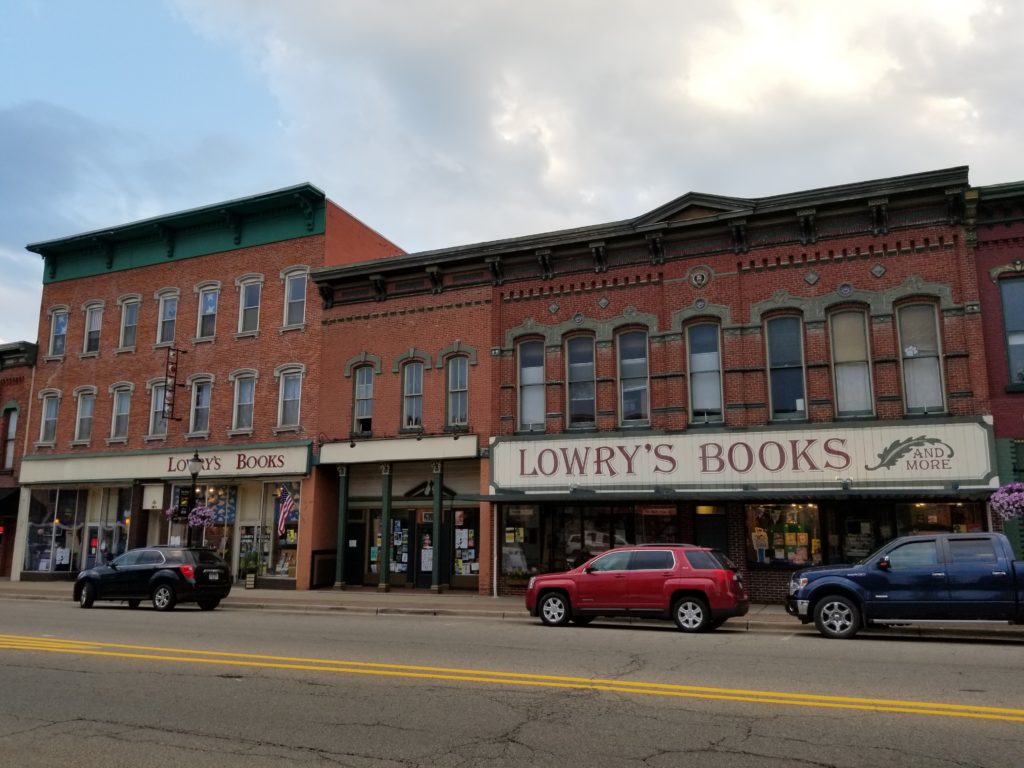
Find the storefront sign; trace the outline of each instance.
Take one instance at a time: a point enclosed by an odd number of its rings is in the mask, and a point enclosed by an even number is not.
[[[496,440],[492,448],[492,472],[494,490],[547,490],[656,488],[713,488],[738,490],[751,486],[759,488],[845,488],[876,486],[943,487],[951,483],[987,488],[997,486],[991,425],[985,421],[904,423],[881,426],[778,429],[640,437],[635,439],[619,434],[596,438],[553,440]]]
[[[96,454],[78,457],[28,457],[22,462],[21,483],[52,483],[87,482],[141,478],[181,479],[189,477],[188,464],[193,452],[184,450],[171,452],[149,452],[134,454]],[[267,475],[304,475],[309,473],[309,445],[304,443],[263,448],[256,446],[235,449],[199,450],[198,454],[203,463],[200,473],[201,478],[219,478],[252,477]]]

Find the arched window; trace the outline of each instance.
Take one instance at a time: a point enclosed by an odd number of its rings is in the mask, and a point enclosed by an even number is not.
[[[802,320],[795,316],[785,316],[771,319],[767,322],[767,339],[771,416],[772,420],[800,419],[806,417],[805,380],[804,374]]]
[[[573,336],[566,341],[566,368],[568,423],[569,427],[587,427],[596,425],[595,349],[593,336]]]
[[[56,433],[61,395],[60,391],[55,389],[44,389],[39,392],[39,397],[41,401],[41,411],[39,444],[52,445],[56,442]]]
[[[415,360],[405,364],[402,368],[402,374],[403,386],[402,429],[409,430],[420,430],[423,426],[423,373],[424,367],[421,361]]]
[[[231,372],[228,377],[234,388],[234,402],[231,433],[251,433],[253,426],[253,414],[255,394],[255,386],[258,376],[256,369],[240,369]]]
[[[538,339],[519,343],[518,349],[519,429],[525,431],[545,431],[545,385],[544,362],[544,343]]]
[[[177,310],[178,311],[179,290],[175,288],[165,288],[156,292],[155,296],[158,302],[157,344],[172,344],[175,337]]]
[[[447,401],[446,406],[446,424],[450,427],[466,427],[468,423],[468,380],[469,360],[467,356],[458,355],[448,358],[446,368]]]
[[[838,417],[873,415],[873,405],[869,348],[865,313],[857,310],[845,310],[831,314],[830,320],[832,361],[835,390],[836,412]]]
[[[0,423],[0,437],[2,441],[2,470],[13,470],[15,452],[18,412],[17,407],[6,407],[0,414],[1,418]]]
[[[617,336],[618,356],[618,367],[620,398],[620,423],[624,425],[644,423],[648,421],[650,416],[649,393],[649,374],[647,333],[643,331],[628,331]]]
[[[132,393],[134,386],[129,382],[119,382],[108,387],[112,398],[112,410],[110,440],[115,441],[122,441],[127,439],[128,433]]]
[[[103,301],[95,300],[83,304],[85,330],[84,335],[82,352],[86,355],[94,355],[100,351],[100,338],[104,305]]]
[[[905,405],[907,413],[930,413],[941,412],[945,409],[943,392],[939,337],[935,305],[930,304],[909,304],[898,309],[899,325],[899,335],[903,375]]]
[[[687,328],[687,339],[691,418],[695,423],[722,421],[722,393],[720,341],[719,327],[712,323],[693,324]]]
[[[1024,278],[1004,279],[999,282],[1000,287],[1009,373],[1009,384],[1018,387],[1024,387]]]
[[[278,429],[289,430],[297,430],[300,425],[300,411],[302,382],[305,366],[298,364],[288,364],[277,367],[275,374],[279,381]]]
[[[210,430],[210,413],[212,393],[213,377],[208,374],[199,374],[189,377],[192,393],[189,423],[189,435],[208,435]]]
[[[87,444],[91,440],[93,419],[96,395],[96,386],[83,386],[75,389],[73,393],[77,401],[77,412],[75,426],[74,442]]]
[[[354,417],[353,432],[357,434],[372,434],[373,401],[374,369],[372,365],[363,365],[356,368],[354,372]]]

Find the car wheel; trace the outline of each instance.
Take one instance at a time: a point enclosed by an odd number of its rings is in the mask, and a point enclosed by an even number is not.
[[[136,609],[140,607],[142,601],[139,599],[127,599],[127,604],[130,609]]]
[[[674,621],[680,630],[686,632],[701,632],[708,628],[710,621],[710,614],[706,603],[703,599],[696,597],[682,597],[675,603],[672,613]]]
[[[213,610],[219,606],[220,600],[219,598],[217,599],[207,599],[196,601],[201,610],[205,611],[209,611]]]
[[[176,596],[174,588],[171,584],[165,582],[157,585],[152,592],[152,599],[153,607],[158,611],[168,611],[174,609],[176,602]]]
[[[818,602],[815,608],[815,626],[822,635],[828,638],[844,639],[853,637],[858,631],[861,625],[860,609],[851,599],[841,595],[828,595]]]
[[[595,616],[572,616],[572,622],[577,625],[582,626],[587,626],[594,620]]]
[[[569,621],[571,613],[567,598],[562,592],[548,592],[541,600],[538,612],[542,622],[546,625],[551,626],[560,626],[564,625]]]
[[[94,585],[90,582],[85,582],[82,587],[79,597],[79,606],[84,609],[90,608],[93,606],[96,596],[96,590]]]

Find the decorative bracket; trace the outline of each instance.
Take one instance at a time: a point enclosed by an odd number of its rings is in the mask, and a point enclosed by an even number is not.
[[[114,245],[108,240],[101,237],[92,237],[100,252],[105,258],[105,265],[107,270],[112,269],[114,257]]]
[[[733,243],[733,248],[735,253],[746,253],[750,249],[747,241],[746,224],[746,220],[740,219],[729,222]]]
[[[960,223],[962,221],[964,210],[964,196],[962,188],[954,188],[945,190],[947,201],[947,218],[948,224],[953,225]]]
[[[438,294],[442,292],[443,288],[443,274],[439,266],[432,265],[425,268],[430,278],[431,284],[431,292],[434,294]]]
[[[501,256],[485,257],[485,263],[490,267],[492,285],[501,285],[504,281],[503,266]]]
[[[315,224],[315,210],[311,202],[304,196],[296,192],[293,196],[298,206],[304,215],[306,220],[306,227],[307,231],[313,231]]]
[[[242,243],[242,217],[235,213],[233,213],[226,208],[221,208],[220,215],[224,217],[224,222],[231,231],[231,240],[236,246]]]
[[[886,234],[888,231],[888,198],[878,198],[867,201],[871,211],[871,228],[874,235]]]
[[[334,305],[334,292],[333,288],[327,285],[319,285],[318,290],[322,300],[322,309],[331,309]]]
[[[162,224],[155,224],[154,227],[158,238],[165,248],[165,254],[168,259],[173,258],[175,253],[175,232],[168,227]]]
[[[992,282],[996,284],[1001,275],[1008,273],[1024,273],[1024,260],[1016,259],[1011,263],[991,269],[989,273]]]
[[[57,260],[56,255],[52,253],[48,253],[45,257],[46,268],[48,279],[52,280],[55,278],[57,270]]]
[[[589,245],[594,261],[594,271],[599,274],[608,270],[606,248],[603,241],[590,243]]]
[[[660,265],[665,263],[665,254],[663,238],[661,234],[651,234],[646,236],[647,243],[650,256],[650,263],[653,265]]]
[[[553,275],[552,258],[551,249],[541,249],[536,251],[536,255],[541,269],[541,276],[545,279],[550,279]]]
[[[375,295],[375,301],[383,301],[386,297],[386,282],[383,275],[378,273],[369,276]]]
[[[799,218],[800,230],[800,237],[802,245],[812,244],[817,241],[817,235],[815,223],[815,215],[816,211],[813,209],[802,209],[795,212]]]

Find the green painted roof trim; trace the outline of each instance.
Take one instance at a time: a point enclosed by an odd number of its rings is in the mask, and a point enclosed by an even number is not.
[[[103,274],[315,235],[323,234],[326,226],[326,195],[311,184],[305,183],[280,190],[156,217],[115,227],[27,245],[28,250],[44,257],[44,284]]]

